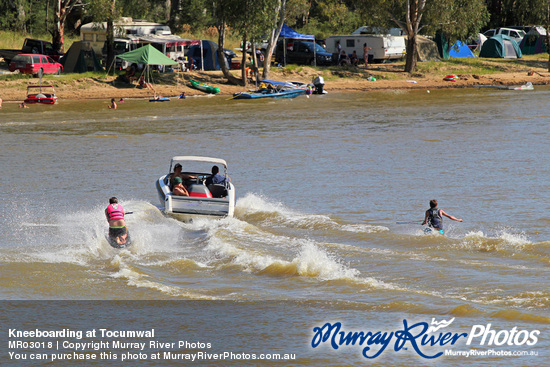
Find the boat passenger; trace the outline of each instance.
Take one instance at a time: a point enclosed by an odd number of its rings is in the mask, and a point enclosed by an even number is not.
[[[117,105],[114,98],[111,99],[111,104],[109,105],[108,106],[109,109],[117,109]]]
[[[105,209],[105,213],[109,226],[109,237],[116,241],[120,245],[125,245],[128,240],[128,233],[125,222],[124,215],[125,217],[125,212],[122,206],[118,203],[118,199],[115,197],[111,197],[109,200],[109,206]]]
[[[182,165],[178,162],[174,167],[174,171],[170,176],[170,180],[169,184],[170,190],[174,190],[173,189],[175,185],[175,180],[176,178],[180,178],[182,180],[197,179],[197,177],[192,175],[182,173]]]
[[[424,222],[421,224],[424,225],[428,224],[429,227],[433,228],[443,234],[442,216],[448,217],[449,219],[460,222],[463,222],[463,220],[448,214],[443,210],[438,208],[438,204],[437,200],[433,199],[434,200],[430,200],[430,209],[426,210]]]
[[[173,195],[180,196],[189,196],[189,194],[183,183],[182,179],[179,177],[175,177],[174,182],[173,190],[172,191]]]

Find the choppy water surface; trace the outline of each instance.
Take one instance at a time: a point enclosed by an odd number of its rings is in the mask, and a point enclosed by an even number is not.
[[[454,331],[468,332],[473,324],[492,324],[497,330],[513,328],[542,331],[537,344],[524,350],[544,352],[550,348],[550,280],[549,140],[548,89],[539,88],[533,92],[478,90],[393,92],[325,95],[273,101],[235,101],[222,97],[198,97],[158,104],[129,99],[115,111],[108,110],[106,101],[61,101],[55,106],[33,106],[25,111],[6,103],[0,113],[0,232],[0,299],[9,300],[189,300],[203,311],[196,316],[214,323],[221,313],[236,309],[243,334],[251,333],[262,348],[269,345],[273,334],[288,342],[288,349],[296,348],[298,359],[288,365],[349,365],[365,363],[359,346],[343,350],[311,349],[312,328],[340,320],[348,330],[401,330],[403,318],[415,322],[456,318]],[[170,157],[177,155],[201,155],[225,158],[237,193],[236,218],[182,223],[160,214],[154,180],[167,172]],[[105,240],[106,223],[103,211],[110,196],[118,196],[126,210],[136,211],[126,219],[135,244],[127,250],[113,250]],[[442,209],[464,220],[462,224],[445,219],[446,236],[424,235],[420,224],[396,224],[400,221],[421,221],[431,198],[437,198]],[[545,365],[549,355],[520,357],[440,358],[449,365],[482,364]],[[377,363],[391,365],[427,363],[413,352],[387,350]],[[281,321],[262,326],[242,320],[256,320],[260,315]],[[238,309],[244,302],[254,310]]]

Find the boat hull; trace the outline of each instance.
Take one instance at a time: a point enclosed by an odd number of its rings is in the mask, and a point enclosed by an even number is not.
[[[234,99],[249,99],[272,98],[280,99],[285,98],[294,98],[299,96],[305,94],[306,90],[304,89],[295,89],[297,90],[292,90],[280,92],[265,93],[263,92],[253,92],[239,93],[234,95]]]
[[[23,101],[27,104],[55,104],[57,100],[57,98],[28,98]]]
[[[162,176],[156,182],[156,186],[160,204],[161,204],[161,209],[165,214],[173,216],[180,220],[187,221],[195,217],[204,217],[215,218],[232,217],[234,213],[235,201],[235,190],[231,182],[227,191],[227,196],[223,198],[193,197],[176,196],[172,194],[165,182],[166,176]]]
[[[216,87],[213,87],[209,85],[190,79],[190,83],[193,88],[197,89],[206,93],[215,94],[219,93],[220,89]]]

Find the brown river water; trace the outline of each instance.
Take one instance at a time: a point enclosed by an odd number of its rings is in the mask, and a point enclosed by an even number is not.
[[[5,103],[0,112],[0,313],[2,322],[0,356],[3,365],[129,365],[318,366],[374,365],[393,366],[498,366],[503,365],[550,366],[550,144],[549,88],[538,87],[535,91],[509,91],[482,89],[340,93],[283,100],[236,101],[223,96],[186,98],[159,104],[130,98],[115,111],[107,109],[108,101],[61,101],[56,105],[18,109],[17,104]],[[161,215],[154,181],[168,170],[171,156],[195,155],[225,158],[237,196],[235,218],[184,223]],[[126,221],[135,244],[124,250],[111,249],[104,237],[107,227],[103,212],[110,196],[117,196],[126,210],[135,211]],[[420,224],[432,198],[438,199],[441,208],[464,222],[444,219],[445,235],[425,234]],[[120,331],[152,331],[155,335],[135,336]],[[65,332],[54,335],[35,334],[37,330]],[[451,325],[434,327],[444,320]],[[35,332],[24,336],[15,331]]]

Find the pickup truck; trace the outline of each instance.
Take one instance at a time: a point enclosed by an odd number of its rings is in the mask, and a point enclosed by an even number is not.
[[[26,38],[24,42],[23,46],[21,50],[11,49],[0,49],[0,55],[5,61],[8,65],[16,55],[24,53],[31,53],[47,55],[53,59],[57,61],[63,54],[54,51],[53,46],[51,42],[41,40]]]

